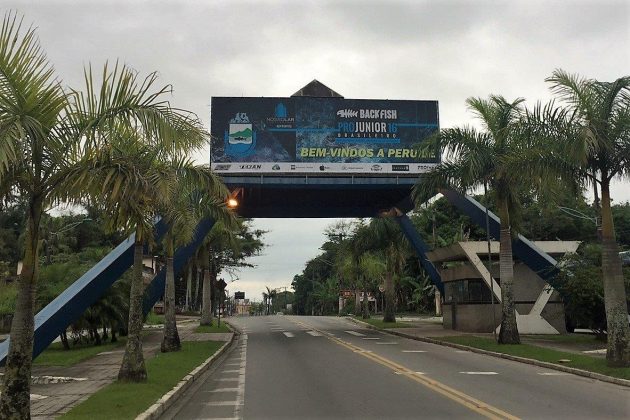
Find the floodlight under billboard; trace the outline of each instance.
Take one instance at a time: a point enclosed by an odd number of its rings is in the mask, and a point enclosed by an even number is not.
[[[363,100],[336,98],[297,97],[259,98],[213,97],[211,103],[211,131],[213,138],[211,150],[211,162],[213,170],[220,174],[230,175],[235,174],[293,175],[318,173],[323,175],[344,174],[416,176],[429,170],[439,162],[439,155],[436,151],[422,152],[419,145],[438,129],[438,101],[376,100]]]

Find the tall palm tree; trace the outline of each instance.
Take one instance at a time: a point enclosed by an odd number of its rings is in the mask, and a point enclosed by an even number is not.
[[[164,248],[166,255],[166,275],[164,301],[165,305],[165,322],[163,340],[161,346],[161,352],[179,351],[181,347],[176,324],[175,309],[175,277],[173,261],[176,247],[183,245],[191,240],[195,232],[194,230],[201,218],[210,217],[215,220],[228,219],[233,217],[224,204],[227,198],[227,190],[207,167],[195,166],[186,158],[172,163],[172,176],[176,179],[177,187],[161,212],[168,229],[163,239]]]
[[[162,98],[170,91],[169,87],[155,89],[156,75],[152,74],[143,80],[132,70],[123,66],[105,66],[97,87],[89,67],[85,72],[85,87],[83,92],[63,89],[41,47],[34,28],[23,29],[22,22],[15,14],[10,13],[4,16],[0,30],[0,195],[18,195],[27,202],[28,219],[22,270],[18,284],[18,294],[4,376],[4,391],[0,397],[0,418],[25,418],[29,416],[30,406],[29,402],[34,320],[33,305],[38,273],[40,226],[43,214],[52,203],[81,194],[85,185],[72,178],[76,175],[71,168],[111,138],[114,127],[122,126],[131,127],[153,139],[167,138],[188,130],[187,124],[178,124],[183,119]]]
[[[500,272],[502,303],[502,318],[498,342],[506,344],[516,344],[520,342],[516,318],[513,288],[512,219],[517,214],[519,207],[519,192],[525,187],[521,172],[513,170],[509,163],[515,151],[521,149],[522,139],[519,123],[523,112],[521,107],[522,99],[509,102],[501,96],[491,95],[489,99],[471,98],[467,100],[468,107],[480,121],[483,130],[479,131],[471,127],[443,129],[424,147],[433,150],[438,146],[444,153],[443,161],[433,170],[424,176],[414,188],[414,193],[417,202],[423,202],[443,188],[451,188],[464,193],[470,190],[483,186],[489,187],[494,194],[496,207],[500,217]]]
[[[374,247],[381,250],[384,256],[385,262],[385,304],[383,322],[396,322],[395,313],[396,309],[395,304],[395,286],[394,279],[399,277],[402,272],[406,258],[409,254],[406,240],[400,228],[392,218],[374,218],[369,226],[373,233]]]
[[[370,252],[366,252],[360,257],[359,264],[359,268],[361,275],[363,294],[364,298],[363,300],[362,319],[370,319],[368,299],[368,292],[374,289],[375,280],[381,280],[385,272],[386,267],[382,259],[377,254]]]
[[[579,166],[576,178],[585,185],[598,186],[601,191],[601,220],[602,266],[608,339],[607,352],[607,361],[610,366],[630,366],[630,329],[628,323],[628,310],[621,262],[616,241],[611,207],[610,184],[613,179],[618,178],[630,179],[630,76],[621,77],[612,82],[602,82],[573,75],[561,70],[556,70],[546,81],[551,83],[551,89],[566,105],[568,112],[572,114],[568,143],[564,143],[564,154],[573,158]]]
[[[142,349],[141,335],[143,314],[142,307],[144,288],[142,273],[143,249],[145,243],[154,244],[153,225],[159,209],[167,208],[179,185],[179,178],[184,170],[193,173],[190,161],[182,158],[182,154],[192,150],[195,145],[189,136],[196,136],[198,148],[207,138],[199,122],[188,115],[183,115],[178,119],[173,114],[173,120],[162,123],[182,126],[180,131],[175,125],[171,131],[164,130],[165,137],[148,136],[138,130],[117,126],[111,128],[116,131],[107,142],[74,168],[75,184],[86,185],[92,200],[100,202],[106,214],[110,216],[108,220],[110,229],[121,229],[135,232],[134,259],[130,298],[128,337],[122,363],[118,376],[119,380],[139,382],[146,380],[146,371]],[[212,196],[221,196],[221,187],[214,178],[206,178],[205,182]],[[180,136],[187,136],[178,147],[178,141]]]
[[[227,218],[223,217],[215,223],[205,240],[200,253],[200,264],[203,274],[202,299],[202,308],[201,312],[200,325],[212,325],[212,316],[215,303],[213,301],[215,300],[217,277],[221,269],[221,262],[217,261],[218,255],[227,249],[232,250],[235,254],[241,251],[241,245],[237,239],[235,229],[242,223],[233,217]]]

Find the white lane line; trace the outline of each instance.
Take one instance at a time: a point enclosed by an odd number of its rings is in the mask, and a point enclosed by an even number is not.
[[[218,378],[214,380],[219,381],[227,381],[238,382],[239,380],[238,376],[233,378]]]
[[[284,335],[289,338],[293,338],[294,336],[294,334],[290,332],[285,332],[287,331],[283,332]]]
[[[354,350],[354,352],[359,353],[372,353],[372,351],[368,350]]]
[[[243,405],[243,401],[237,400],[235,401],[223,401],[209,402],[205,402],[204,405],[215,406],[232,406]]]
[[[215,389],[207,392],[213,393],[230,392],[236,392],[240,389],[238,388],[219,388]]]
[[[365,340],[380,340],[380,338],[376,337],[365,337],[361,339]]]
[[[358,337],[364,337],[365,335],[361,333],[354,331],[350,330],[346,330],[348,331],[344,331],[347,333]]]
[[[320,337],[323,335],[318,332],[314,331],[307,331],[307,335],[308,334],[315,337]]]
[[[568,373],[560,372],[539,372],[538,375],[549,376],[566,376],[570,375]]]
[[[466,371],[462,372],[458,372],[462,374],[475,375],[498,375],[498,373],[497,372],[487,371]]]
[[[428,351],[422,350],[402,350],[403,353],[425,353]]]
[[[242,370],[224,370],[223,373],[242,373]]]
[[[377,342],[374,344],[379,345],[396,345],[399,343],[395,342]]]

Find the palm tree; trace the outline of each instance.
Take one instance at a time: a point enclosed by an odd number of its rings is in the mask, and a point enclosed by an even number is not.
[[[601,191],[601,220],[602,266],[608,339],[607,352],[607,363],[611,366],[630,366],[630,329],[628,323],[628,310],[621,262],[616,241],[611,207],[610,182],[615,178],[630,177],[630,76],[621,77],[613,82],[602,82],[573,75],[561,70],[556,70],[546,81],[551,83],[551,89],[567,106],[567,112],[573,116],[569,121],[572,129],[563,150],[565,156],[572,156],[579,166],[576,177],[582,184],[594,186],[597,199],[597,186]]]
[[[500,218],[500,273],[502,300],[502,318],[498,343],[511,344],[520,343],[515,310],[513,287],[513,267],[511,218],[519,207],[519,192],[526,181],[520,172],[513,170],[509,163],[515,151],[521,148],[520,124],[522,98],[509,103],[503,96],[491,95],[488,100],[477,98],[468,98],[467,103],[469,108],[482,123],[483,132],[470,127],[442,129],[425,147],[434,151],[437,146],[444,151],[444,160],[435,169],[424,176],[414,188],[414,192],[417,202],[422,202],[443,188],[451,188],[463,192],[483,186],[488,187],[493,191]]]
[[[219,259],[218,255],[227,249],[231,250],[235,254],[240,252],[241,247],[236,235],[235,230],[242,223],[237,219],[224,217],[217,221],[207,236],[199,254],[203,276],[202,299],[202,308],[200,321],[200,325],[212,325],[212,316],[215,303],[213,302],[216,293],[215,289],[218,275],[222,268],[222,262],[216,260]]]
[[[366,252],[360,257],[359,264],[359,269],[361,276],[364,299],[363,300],[363,304],[362,319],[370,319],[368,297],[368,292],[374,289],[374,281],[382,279],[385,272],[385,265],[380,257],[376,254],[370,252]]]
[[[137,382],[147,380],[140,333],[142,329],[142,306],[144,287],[142,273],[143,248],[145,243],[154,244],[153,225],[159,209],[167,208],[179,185],[179,179],[182,173],[196,173],[190,161],[183,159],[181,155],[194,149],[196,139],[197,146],[201,146],[207,137],[199,122],[188,115],[181,115],[172,111],[169,119],[160,123],[172,126],[170,130],[164,128],[164,137],[147,137],[144,133],[124,127],[113,127],[116,131],[109,141],[97,151],[87,156],[81,164],[76,166],[75,183],[85,185],[94,201],[100,202],[106,214],[110,215],[108,222],[111,229],[135,230],[134,262],[130,298],[128,337],[121,367],[118,379]],[[222,188],[215,178],[205,176],[204,181],[212,197],[220,196]],[[180,137],[186,137],[180,144]]]
[[[165,304],[165,319],[164,334],[161,348],[162,352],[178,351],[181,347],[176,324],[175,309],[175,276],[173,262],[174,253],[177,246],[183,245],[192,239],[198,221],[208,216],[215,220],[232,218],[231,214],[224,205],[227,198],[227,190],[207,167],[196,166],[186,160],[181,160],[174,163],[172,167],[173,172],[172,176],[177,180],[177,187],[161,212],[168,229],[163,240],[164,248],[166,255],[166,275],[164,300]],[[206,302],[204,298],[204,308]]]
[[[382,250],[385,262],[385,304],[383,322],[396,322],[395,313],[395,288],[394,279],[399,277],[401,273],[406,259],[409,253],[407,247],[407,243],[402,232],[393,219],[389,218],[374,218],[368,227],[373,233],[373,237],[375,242],[374,247]]]
[[[73,198],[84,190],[85,184],[74,179],[76,173],[69,169],[112,137],[113,127],[133,127],[148,138],[162,139],[187,130],[189,125],[176,123],[184,119],[161,98],[170,91],[170,87],[154,90],[156,78],[155,73],[143,80],[131,69],[116,65],[113,69],[105,65],[98,88],[96,88],[90,67],[85,72],[85,92],[63,89],[41,47],[34,28],[24,29],[16,15],[9,13],[4,17],[0,31],[0,192],[3,196],[18,195],[27,202],[28,217],[22,270],[18,284],[18,294],[4,376],[4,391],[0,397],[0,418],[28,418],[30,409],[29,399],[33,341],[35,291],[38,275],[40,224],[45,210],[56,201]]]
[[[263,298],[266,300],[267,304],[267,316],[268,314],[269,316],[273,300],[276,296],[276,290],[274,289],[270,289],[267,285],[266,288],[266,292],[263,292]]]

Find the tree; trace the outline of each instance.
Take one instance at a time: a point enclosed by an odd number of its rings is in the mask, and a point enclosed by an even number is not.
[[[567,137],[568,141],[562,143],[565,156],[571,157],[578,168],[574,173],[577,179],[585,185],[599,187],[601,194],[601,210],[602,274],[604,289],[608,339],[606,359],[609,366],[630,366],[630,328],[628,324],[628,313],[621,261],[619,257],[611,206],[610,183],[616,176],[629,179],[630,173],[630,76],[622,77],[612,82],[603,82],[572,75],[562,70],[556,70],[546,81],[550,82],[552,91],[565,103],[570,119],[570,130]]]
[[[155,73],[140,82],[135,72],[123,66],[104,67],[100,87],[96,88],[90,67],[85,72],[86,91],[64,90],[41,48],[34,28],[24,29],[16,15],[9,13],[4,17],[0,31],[0,193],[3,197],[18,196],[26,202],[27,218],[22,272],[19,280],[15,315],[13,321],[4,378],[4,391],[0,397],[0,418],[28,418],[30,409],[29,399],[32,358],[34,317],[33,305],[39,269],[39,249],[41,220],[46,208],[58,200],[68,200],[82,193],[86,179],[79,181],[75,178],[77,164],[87,163],[81,159],[110,140],[122,127],[136,130],[147,138],[172,141],[176,144],[177,134],[190,134],[192,126],[161,98],[171,89],[167,87],[153,91],[156,79]],[[120,185],[108,183],[108,187],[120,188]]]
[[[508,344],[516,344],[520,342],[516,318],[513,288],[512,219],[517,213],[520,205],[519,196],[525,185],[522,173],[510,167],[510,157],[523,146],[519,122],[522,115],[521,105],[523,98],[510,102],[501,96],[491,95],[488,100],[470,97],[467,101],[469,108],[481,122],[484,131],[479,131],[471,127],[442,129],[426,146],[429,150],[444,150],[444,160],[433,170],[424,176],[414,188],[416,201],[422,203],[443,188],[450,188],[463,192],[480,187],[489,187],[495,198],[495,207],[498,211],[500,219],[500,277],[502,300],[502,316],[499,343]]]
[[[394,279],[400,276],[408,254],[406,245],[407,243],[400,228],[392,218],[374,218],[370,224],[369,228],[373,234],[375,245],[382,251],[385,262],[385,304],[383,322],[396,322],[395,314],[396,310],[395,303],[395,288]]]
[[[185,160],[181,160],[172,164],[173,176],[177,183],[177,187],[172,191],[173,195],[162,209],[161,213],[168,228],[163,240],[166,262],[166,275],[164,301],[165,322],[163,340],[161,346],[161,352],[179,351],[181,347],[176,323],[175,310],[175,276],[173,260],[176,247],[186,244],[193,238],[199,220],[208,217],[218,220],[229,220],[233,217],[224,204],[227,197],[227,190],[207,167],[196,166]]]
[[[261,239],[266,231],[252,229],[249,219],[238,218],[229,222],[221,221],[215,224],[206,239],[204,245],[204,249],[200,256],[202,260],[200,264],[204,269],[204,277],[203,300],[201,320],[202,325],[211,325],[214,306],[215,289],[218,275],[224,270],[232,276],[235,270],[242,267],[254,267],[246,260],[252,256],[257,255],[264,246]]]

